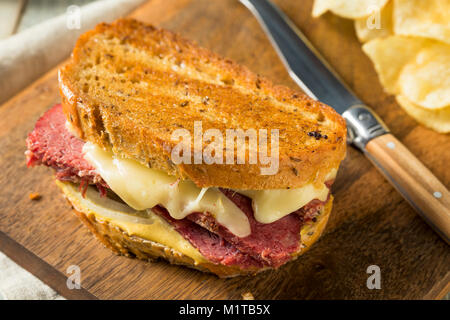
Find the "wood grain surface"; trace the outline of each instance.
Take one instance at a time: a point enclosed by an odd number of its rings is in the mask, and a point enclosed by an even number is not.
[[[64,275],[69,265],[78,265],[81,269],[81,286],[99,299],[133,299],[240,299],[242,293],[250,291],[256,299],[423,299],[441,298],[449,290],[450,272],[450,249],[412,209],[361,153],[350,148],[333,187],[335,204],[325,235],[308,253],[278,270],[264,273],[257,276],[221,279],[211,275],[161,262],[149,263],[116,256],[100,245],[78,221],[52,181],[51,171],[46,168],[27,169],[24,156],[26,135],[43,112],[59,100],[55,69],[0,108],[0,164],[2,171],[0,178],[0,231]],[[392,97],[383,92],[369,59],[364,55],[354,34],[352,22],[327,14],[318,20],[310,17],[312,0],[277,0],[276,2],[301,29],[355,92],[383,118],[397,138],[403,143],[448,187],[450,183],[450,140],[448,136],[439,134],[420,126],[403,112]],[[173,30],[272,79],[277,83],[296,88],[258,24],[251,14],[235,0],[151,0],[133,14],[138,19]],[[365,272],[370,265],[378,265],[381,269],[381,290],[369,290],[365,284],[369,275]],[[39,192],[43,198],[32,202],[28,197],[29,192]],[[51,277],[41,276],[42,280],[52,286]],[[0,237],[0,251],[5,242]]]

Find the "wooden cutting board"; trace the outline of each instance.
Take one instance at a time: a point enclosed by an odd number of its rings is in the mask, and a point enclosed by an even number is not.
[[[313,249],[297,260],[276,271],[265,272],[255,277],[241,277],[230,279],[219,279],[215,276],[161,262],[147,263],[113,255],[96,240],[73,214],[53,182],[50,170],[44,167],[27,169],[24,156],[26,136],[40,115],[60,99],[58,94],[56,68],[0,108],[0,164],[2,171],[0,178],[0,249],[67,298],[139,299],[240,299],[242,293],[250,291],[257,299],[371,299],[440,298],[449,290],[450,276],[450,249],[415,213],[412,209],[359,152],[349,147],[347,158],[343,162],[333,189],[335,196],[335,205],[326,233]],[[403,112],[391,97],[383,92],[371,63],[363,53],[355,37],[352,23],[329,14],[320,19],[310,18],[312,0],[277,0],[276,2],[304,32],[336,70],[361,98],[375,109],[396,135],[446,186],[450,186],[450,138],[420,126]],[[134,13],[135,18],[178,32],[223,55],[247,66],[279,83],[298,89],[287,73],[253,16],[235,0],[151,0]],[[69,290],[66,286],[67,267],[77,264],[81,270],[82,290]],[[365,272],[371,264],[381,268],[381,290],[369,290],[365,284],[369,275]],[[41,201],[31,201],[28,197],[29,192],[39,192],[42,196]]]

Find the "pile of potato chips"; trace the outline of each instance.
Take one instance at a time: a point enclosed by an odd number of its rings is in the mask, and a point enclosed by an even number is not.
[[[439,132],[446,133],[450,132],[450,0],[315,0],[313,11],[313,16],[320,16],[328,10],[340,16],[354,20],[356,33],[360,41],[364,43],[363,50],[371,59],[379,76],[381,82],[387,92],[396,96],[397,101],[408,114],[424,125]]]

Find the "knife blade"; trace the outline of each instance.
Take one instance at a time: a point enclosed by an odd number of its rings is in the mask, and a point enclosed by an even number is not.
[[[405,146],[390,133],[387,127],[377,114],[357,97],[313,46],[307,38],[283,12],[269,0],[240,0],[254,15],[266,33],[292,78],[306,94],[312,98],[330,105],[347,120],[348,142],[360,150],[380,171],[385,177],[426,221],[446,242],[450,245],[450,192]]]

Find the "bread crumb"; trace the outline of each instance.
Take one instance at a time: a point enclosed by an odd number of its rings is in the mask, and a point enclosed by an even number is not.
[[[245,292],[247,293],[243,293],[242,296],[243,300],[254,300],[254,297],[251,292]]]
[[[32,200],[37,200],[41,199],[41,195],[38,193],[33,192],[29,194],[29,199]]]

